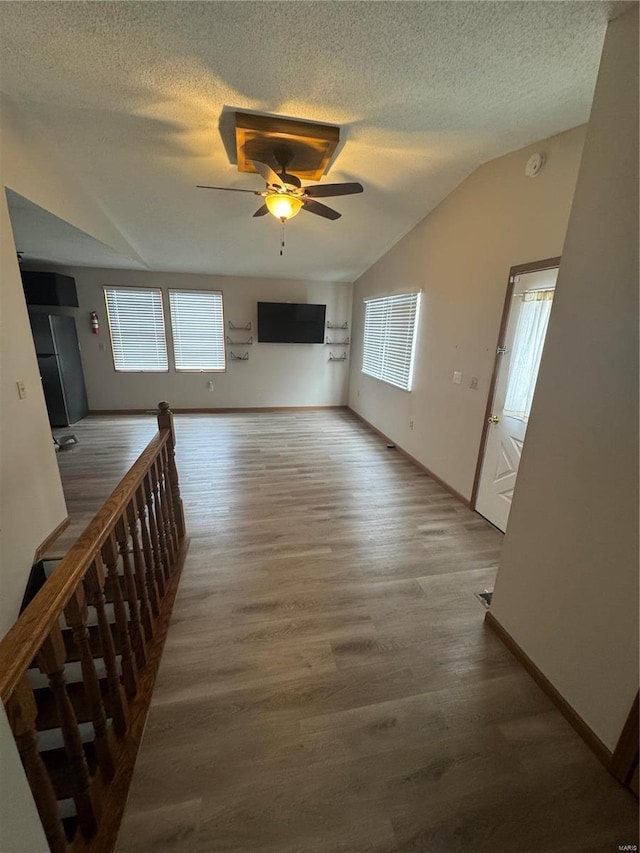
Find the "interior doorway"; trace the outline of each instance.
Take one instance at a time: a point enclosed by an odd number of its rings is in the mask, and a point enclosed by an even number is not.
[[[559,257],[511,268],[487,409],[472,502],[472,507],[500,530],[506,531],[517,475],[555,291],[559,262]]]

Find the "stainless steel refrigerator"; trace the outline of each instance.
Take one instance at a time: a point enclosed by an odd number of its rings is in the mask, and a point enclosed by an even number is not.
[[[52,427],[68,426],[88,415],[88,406],[79,346],[74,318],[70,316],[35,313],[30,312],[30,320],[50,423]]]

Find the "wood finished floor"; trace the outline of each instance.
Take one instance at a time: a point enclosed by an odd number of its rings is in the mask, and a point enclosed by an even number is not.
[[[191,543],[117,848],[118,853],[351,853],[405,851],[432,853],[603,853],[637,841],[637,803],[611,777],[494,635],[483,627],[484,609],[474,594],[493,584],[502,536],[344,411],[177,416],[178,463]],[[59,457],[72,520],[67,539],[79,531],[155,431],[153,418],[90,418],[73,428],[82,443]]]

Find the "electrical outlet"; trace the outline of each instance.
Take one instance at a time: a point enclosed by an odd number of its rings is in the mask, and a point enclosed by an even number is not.
[[[105,344],[102,342],[101,341],[98,345],[98,347],[99,351],[104,352],[106,349]]]
[[[470,389],[474,390],[478,390],[478,377],[472,377],[470,383]]]
[[[211,380],[210,379],[207,383],[207,387],[210,392],[212,392],[214,389],[214,382]]]
[[[24,381],[18,381],[16,382],[18,393],[19,399],[26,399],[27,395],[26,385],[25,385]]]
[[[414,421],[412,420],[409,421],[409,426],[410,430],[413,430],[414,428]]]
[[[462,376],[462,372],[457,370],[453,372],[452,382],[455,384],[461,384]]]

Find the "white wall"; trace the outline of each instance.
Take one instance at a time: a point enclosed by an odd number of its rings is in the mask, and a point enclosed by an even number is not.
[[[350,378],[349,405],[464,497],[471,496],[488,391],[510,266],[561,255],[586,129],[577,128],[487,163],[473,173],[403,239],[360,278],[354,286],[353,348]],[[404,392],[361,374],[364,297],[421,286],[423,295],[412,393]],[[548,158],[545,170],[535,180],[524,176],[525,162],[534,151],[544,151]],[[462,384],[452,385],[453,370],[462,371]],[[479,377],[478,390],[469,389],[472,376]]]
[[[0,192],[0,259],[2,278],[0,289],[0,592],[0,638],[16,619],[36,549],[67,515],[24,297],[4,192]],[[16,384],[19,380],[25,383],[27,394],[25,399],[19,398]]]
[[[609,25],[538,383],[492,606],[493,614],[609,749],[614,748],[638,686],[638,8]]]
[[[224,408],[345,405],[347,401],[348,363],[328,362],[329,353],[340,354],[349,348],[323,345],[257,344],[256,319],[256,301],[282,301],[327,304],[327,320],[335,323],[350,322],[352,288],[351,284],[226,277],[86,268],[59,268],[76,279],[80,308],[66,311],[76,316],[90,410],[154,409],[159,400],[167,399],[174,408]],[[165,291],[165,313],[170,371],[163,374],[139,373],[116,373],[113,364],[103,293],[104,285],[160,287]],[[249,353],[249,361],[228,361],[226,373],[176,373],[173,368],[167,290],[171,288],[223,290],[226,333],[234,340],[245,340],[253,336],[253,346],[227,346],[237,354]],[[102,323],[100,336],[92,335],[89,323],[89,312],[96,310]],[[250,332],[228,330],[229,320],[236,325],[253,324]],[[214,391],[207,390],[210,379],[214,382]]]
[[[0,853],[49,853],[49,849],[22,766],[4,708],[0,702]]]
[[[144,261],[113,223],[98,201],[90,196],[79,183],[76,176],[65,169],[44,141],[44,136],[13,100],[0,92],[0,150],[2,158],[3,186],[8,187],[54,215],[76,227],[118,252],[144,264]]]
[[[5,195],[0,180],[0,639],[16,619],[36,548],[66,516],[66,511],[24,299]],[[0,851],[15,853],[44,853],[48,849],[4,712],[0,706]],[[16,381],[25,382],[28,397],[20,399],[17,392]]]

